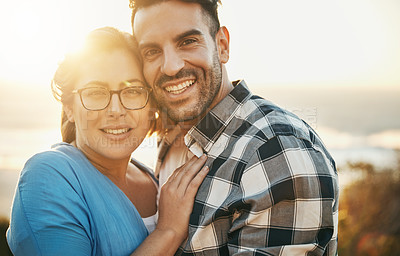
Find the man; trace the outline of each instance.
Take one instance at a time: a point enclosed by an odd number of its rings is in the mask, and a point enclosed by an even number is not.
[[[132,0],[132,26],[143,61],[143,72],[162,110],[169,118],[177,123],[177,128],[168,131],[160,144],[159,163],[155,170],[160,173],[160,183],[164,182],[170,172],[183,163],[192,155],[207,154],[210,171],[199,190],[190,220],[188,239],[178,251],[176,255],[336,255],[337,246],[338,191],[337,176],[334,162],[317,135],[307,124],[294,115],[251,93],[244,81],[230,82],[225,66],[229,58],[229,33],[225,27],[220,27],[217,14],[217,0]]]

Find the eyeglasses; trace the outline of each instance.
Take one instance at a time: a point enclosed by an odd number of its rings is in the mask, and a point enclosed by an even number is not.
[[[113,94],[118,94],[120,101],[124,108],[131,110],[136,110],[144,108],[147,104],[151,90],[151,89],[146,87],[140,86],[133,86],[131,87],[126,87],[120,90],[110,90],[106,88],[102,87],[88,87],[72,91],[72,93],[76,93],[80,95],[81,102],[85,109],[94,111],[106,109],[110,103]]]

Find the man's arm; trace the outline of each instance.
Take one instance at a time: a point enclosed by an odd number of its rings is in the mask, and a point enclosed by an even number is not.
[[[229,240],[229,249],[230,255],[253,255],[255,251],[261,255],[304,255],[309,251],[316,255],[323,255],[327,249],[327,255],[336,255],[337,241],[338,194],[337,173],[324,152],[312,143],[292,136],[277,136],[265,143],[257,149],[244,170],[241,180],[242,200],[237,213],[234,218],[232,226],[236,227]]]

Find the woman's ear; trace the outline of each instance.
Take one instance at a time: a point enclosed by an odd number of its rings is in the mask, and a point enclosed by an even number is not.
[[[221,63],[225,64],[228,62],[229,58],[229,51],[230,37],[228,29],[224,26],[222,26],[217,33],[216,37],[216,41],[218,52],[220,59]]]
[[[68,105],[64,105],[63,107],[63,111],[64,111],[67,117],[69,122],[73,123],[75,122],[73,113],[73,109],[72,106]]]

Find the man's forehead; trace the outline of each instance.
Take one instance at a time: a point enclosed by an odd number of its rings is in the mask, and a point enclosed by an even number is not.
[[[193,2],[178,1],[174,0],[167,1],[163,1],[152,5],[142,7],[137,10],[135,14],[134,21],[135,23],[138,16],[147,15],[153,15],[152,18],[156,18],[159,16],[167,17],[171,14],[176,13],[181,13],[181,15],[185,13],[190,14],[201,13],[202,9],[201,5],[197,3]]]
[[[203,16],[202,10],[200,5],[196,3],[190,3],[178,1],[167,1],[150,6],[139,8],[135,15],[133,25],[133,32],[138,41],[141,41],[150,35],[153,37],[161,36],[167,32],[169,36],[173,37],[194,29],[201,30],[208,29],[208,27]]]

